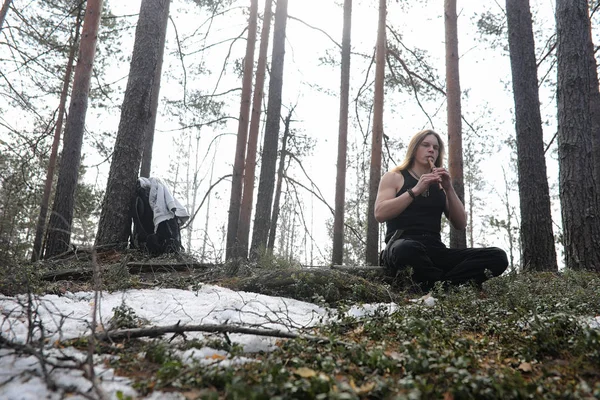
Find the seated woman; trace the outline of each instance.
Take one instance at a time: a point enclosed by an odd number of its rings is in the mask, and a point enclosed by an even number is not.
[[[417,133],[410,141],[405,159],[401,164],[385,174],[381,180],[375,205],[375,217],[378,222],[387,224],[386,246],[381,256],[383,265],[396,275],[409,267],[412,268],[412,279],[425,290],[430,289],[436,281],[447,281],[453,284],[459,284],[471,281],[480,284],[491,276],[498,276],[506,270],[508,263],[506,253],[498,247],[486,248],[450,249],[445,246],[440,237],[442,211],[446,216],[453,227],[460,230],[465,229],[467,222],[465,209],[454,189],[448,171],[442,167],[444,155],[444,144],[438,133],[431,130],[424,130]]]

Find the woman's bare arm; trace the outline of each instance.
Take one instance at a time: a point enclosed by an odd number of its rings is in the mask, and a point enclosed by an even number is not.
[[[404,184],[404,178],[401,173],[393,171],[388,171],[382,178],[379,185],[377,197],[375,204],[375,217],[377,221],[381,223],[389,220],[397,216],[403,212],[413,200],[409,193],[405,192],[400,196],[396,197],[397,193]]]

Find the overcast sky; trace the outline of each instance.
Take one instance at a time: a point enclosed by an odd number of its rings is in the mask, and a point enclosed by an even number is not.
[[[288,20],[283,100],[283,107],[297,105],[294,126],[317,141],[313,156],[305,158],[304,165],[330,205],[334,204],[339,105],[339,68],[321,65],[320,60],[328,50],[338,58],[336,46],[326,35],[293,19]],[[480,133],[494,136],[493,143],[482,143],[484,147],[497,146],[514,132],[509,60],[503,48],[492,49],[489,43],[481,42],[475,26],[477,15],[488,9],[499,13],[504,2],[459,1],[459,43],[463,116],[473,125],[483,127]],[[430,56],[428,60],[437,70],[443,85],[444,63],[444,36],[443,5],[430,0],[424,5],[418,2],[403,10],[395,1],[388,2],[388,22],[403,34],[403,41],[408,47],[415,46],[427,50]],[[388,92],[386,96],[386,110],[384,116],[384,132],[391,138],[405,142],[418,130],[433,127],[445,137],[446,107],[443,99],[423,104],[434,125],[418,106],[412,95]],[[342,18],[341,1],[306,0],[300,1],[290,0],[288,14],[324,31],[341,44]],[[207,189],[213,156],[216,160],[214,178],[231,173],[237,123],[233,121],[216,132],[204,127],[201,133],[201,151],[207,149],[215,134],[227,133],[219,139],[217,153],[204,160],[201,169]],[[168,176],[172,162],[180,156],[171,145],[180,133],[176,117],[158,116],[152,175],[163,178]],[[357,54],[372,54],[375,43],[377,26],[377,8],[371,1],[355,1],[353,6],[352,47]],[[490,157],[482,163],[485,179],[489,181],[487,209],[503,207],[493,189],[503,193],[505,188],[502,168],[512,175],[508,149],[500,150],[494,148]],[[175,48],[175,31],[170,23],[167,40],[167,58],[164,65],[161,95],[172,98],[180,96],[181,86],[164,74],[179,75],[181,71],[180,62],[172,53]],[[313,234],[324,256],[329,245],[324,221],[331,216],[327,208],[314,199],[307,198],[304,213],[312,214]],[[200,20],[195,7],[174,2],[171,12],[180,40],[196,29]],[[188,71],[188,85],[219,93],[240,86],[239,78],[230,73],[225,75],[215,88],[218,73],[198,78]],[[229,183],[222,183],[217,189],[218,197],[211,202],[211,231],[216,242],[220,225],[225,223],[229,200]],[[216,22],[207,44],[239,35],[244,28],[246,18],[238,12],[231,12],[226,22]],[[351,99],[355,98],[358,88],[364,83],[369,60],[353,55]],[[546,115],[545,140],[549,142],[555,131],[554,100],[542,97],[542,113]],[[554,4],[549,0],[532,0],[532,7],[544,7],[544,14],[538,18],[545,29],[552,29]],[[218,72],[229,48],[227,44],[213,49],[202,57]],[[109,1],[110,7],[116,15],[138,13],[140,1]],[[363,139],[357,126],[351,122],[349,143],[360,143]],[[243,57],[246,41],[238,41],[232,48],[232,59]],[[549,159],[550,184],[556,183],[556,163]],[[238,116],[239,103],[233,100],[228,108],[230,115]],[[123,76],[129,65],[116,65],[114,74]],[[198,216],[196,229],[204,225],[205,208]],[[113,116],[108,121],[118,127],[118,116]],[[395,161],[401,161],[402,152],[391,155]],[[471,135],[470,129],[463,124],[464,135]],[[513,204],[518,205],[516,192],[511,195]],[[357,179],[348,175],[347,180],[352,185]],[[369,124],[364,114],[360,123]],[[263,1],[259,1],[259,11],[263,11]],[[368,83],[374,78],[372,69]],[[486,241],[500,240],[488,237]],[[556,213],[555,222],[561,221]],[[494,244],[506,247],[502,242]]]

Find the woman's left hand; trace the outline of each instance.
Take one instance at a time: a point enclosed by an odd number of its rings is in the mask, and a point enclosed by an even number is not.
[[[434,168],[432,172],[436,174],[441,180],[441,185],[444,190],[448,190],[452,188],[452,185],[451,178],[448,172],[445,168]]]

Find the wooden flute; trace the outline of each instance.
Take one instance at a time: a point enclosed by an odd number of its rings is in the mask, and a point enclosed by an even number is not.
[[[429,162],[431,168],[431,172],[433,172],[435,165],[432,158],[428,158],[428,162]],[[439,189],[443,190],[443,188],[441,182],[438,182],[439,186]]]

